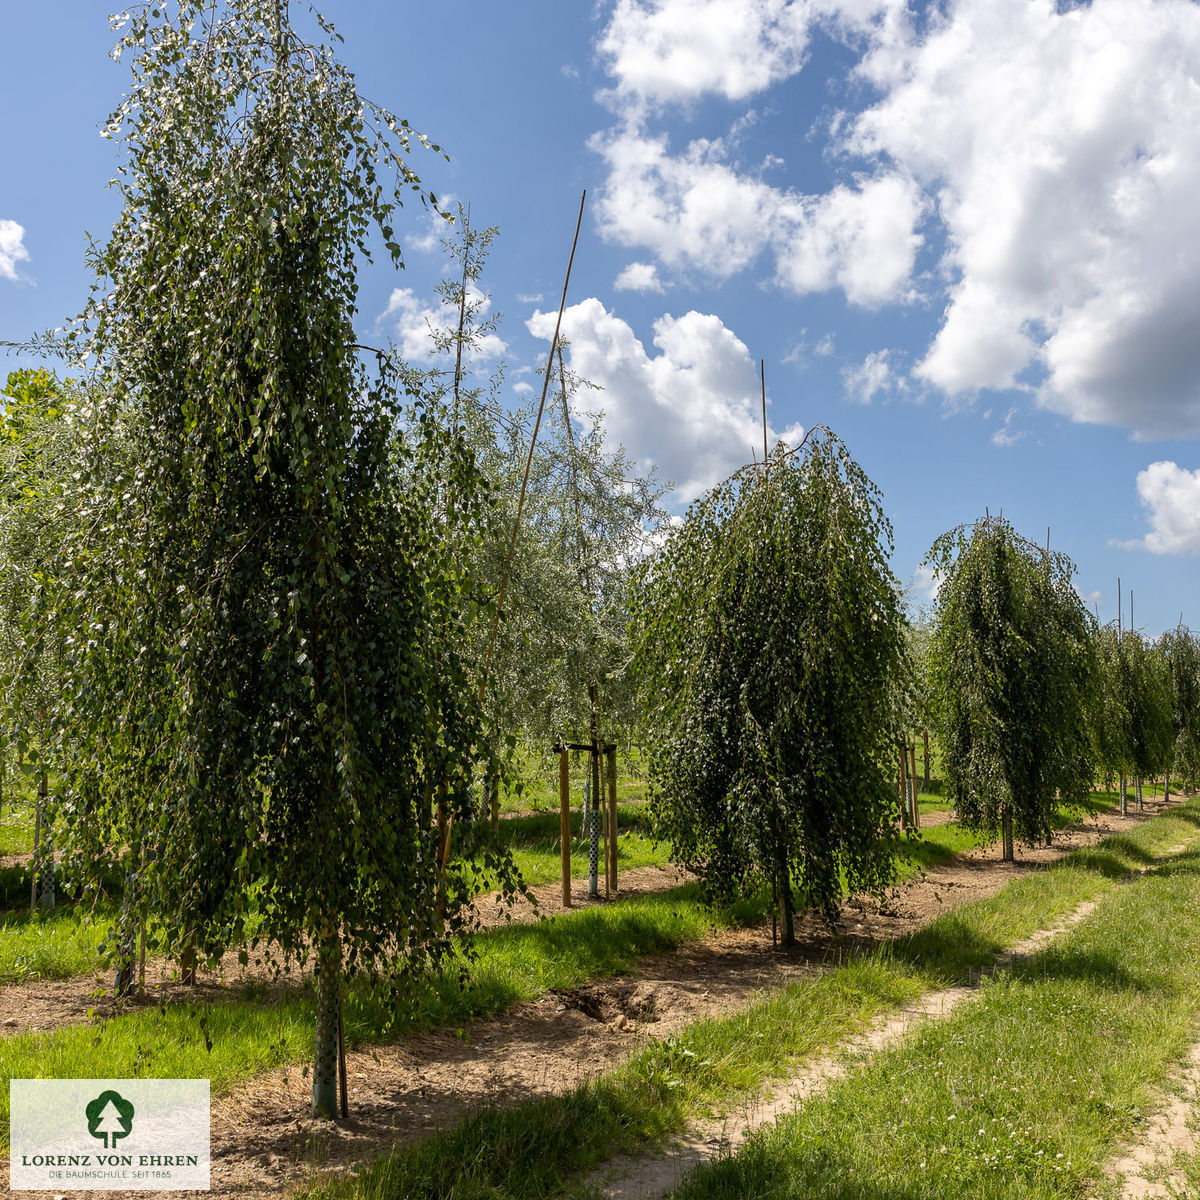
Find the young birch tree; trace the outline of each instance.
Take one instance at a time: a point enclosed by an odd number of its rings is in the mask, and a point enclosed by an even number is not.
[[[1087,724],[1087,702],[1093,678],[1093,623],[1072,584],[1074,566],[1065,555],[1043,549],[1020,537],[1004,518],[989,517],[946,534],[933,545],[927,561],[944,576],[935,607],[932,662],[934,700],[948,782],[960,820],[983,835],[1003,835],[1005,861],[1014,859],[1014,838],[1033,845],[1051,836],[1055,810],[1082,802],[1091,787],[1093,770]]]
[[[447,520],[469,528],[485,504],[470,457],[421,397],[404,398],[387,369],[368,370],[355,335],[358,265],[377,236],[390,263],[403,265],[394,220],[405,191],[425,197],[406,157],[414,135],[404,122],[364,100],[328,45],[301,40],[284,0],[185,0],[169,9],[144,5],[123,17],[118,52],[132,61],[132,88],[107,128],[124,150],[116,182],[124,208],[107,244],[96,251],[98,291],[75,334],[77,349],[99,362],[109,406],[135,415],[133,465],[116,484],[92,487],[86,530],[114,547],[108,571],[83,573],[73,590],[75,685],[64,694],[62,728],[73,730],[75,845],[99,842],[126,865],[139,914],[153,912],[162,947],[176,953],[192,943],[210,957],[245,941],[252,908],[258,920],[252,940],[291,960],[315,961],[318,997],[313,1114],[334,1114],[342,975],[356,970],[383,981],[443,951],[462,922],[472,883],[465,866],[441,870],[431,799],[436,789],[457,820],[463,859],[479,848],[469,786],[471,764],[489,753],[473,687],[457,650],[477,591],[447,548]]]
[[[768,467],[745,468],[695,502],[659,552],[646,560],[636,580],[632,603],[637,673],[647,711],[653,814],[679,861],[700,875],[710,893],[735,896],[759,882],[778,890],[784,944],[793,941],[793,910],[812,905],[833,920],[844,889],[880,891],[891,879],[900,807],[892,779],[900,727],[892,683],[904,668],[905,628],[896,582],[887,567],[892,535],[877,490],[837,437],[817,430],[799,453],[775,452]]]

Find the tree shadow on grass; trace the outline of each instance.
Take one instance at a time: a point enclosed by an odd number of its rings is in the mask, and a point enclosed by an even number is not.
[[[1161,983],[1153,977],[1140,975],[1130,971],[1119,958],[1105,951],[1052,946],[1032,958],[1015,961],[1011,969],[1013,977],[1027,983],[1068,982],[1082,982],[1113,991],[1151,993],[1163,991]]]
[[[1189,809],[1181,808],[1170,810],[1170,815],[1175,819],[1189,823],[1200,828],[1200,812]]]
[[[932,923],[892,943],[888,951],[896,961],[930,972],[945,980],[960,980],[993,964],[1006,948],[998,939],[981,936],[961,914],[951,912]]]
[[[1104,878],[1117,881],[1126,879],[1131,873],[1129,858],[1123,850],[1119,853],[1109,848],[1107,844],[1103,847],[1094,847],[1082,848],[1074,851],[1063,861],[1063,865],[1080,869],[1094,873]]]
[[[535,813],[502,818],[499,826],[501,840],[509,844],[524,846],[540,846],[550,842],[557,846],[561,831],[560,814],[557,809],[551,812]],[[621,804],[618,808],[618,828],[620,833],[635,832],[650,834],[649,818],[644,807]],[[571,835],[574,840],[583,836],[583,815],[580,806],[574,804],[569,815]]]
[[[1143,878],[1167,878],[1186,877],[1200,875],[1200,851],[1189,850],[1160,862],[1157,866],[1150,868],[1143,873]]]
[[[1160,855],[1152,850],[1148,850],[1127,834],[1117,833],[1108,835],[1097,849],[1102,849],[1111,853],[1121,855],[1131,863],[1150,864],[1159,861]]]

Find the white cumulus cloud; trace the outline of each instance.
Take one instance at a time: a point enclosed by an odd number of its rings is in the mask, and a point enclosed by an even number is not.
[[[940,328],[917,362],[916,375],[948,396],[970,398],[983,389],[1021,389],[1074,420],[1122,426],[1142,436],[1187,436],[1200,426],[1200,137],[1200,5],[1190,0],[948,0],[916,9],[900,0],[617,0],[596,46],[613,85],[605,95],[617,121],[591,141],[608,170],[598,207],[601,233],[620,244],[654,255],[663,268],[704,272],[718,279],[756,269],[793,293],[841,290],[852,304],[874,307],[916,299],[916,283],[941,317]],[[774,185],[737,157],[737,119],[693,104],[710,96],[735,104],[762,93],[769,109],[782,81],[804,69],[816,28],[858,54],[859,109],[840,113],[825,126],[831,158],[848,172],[816,195]],[[683,105],[697,128],[664,125],[664,114]],[[938,246],[936,270],[916,272],[922,247]],[[797,141],[812,130],[800,119]]]
[[[809,4],[800,0],[618,0],[610,20],[597,45],[615,84],[616,97],[625,104],[686,102],[709,92],[733,100],[742,99],[797,71],[803,63],[810,29]]]
[[[1200,554],[1200,469],[1191,472],[1172,461],[1158,461],[1137,474],[1137,489],[1139,498],[1149,518],[1150,530],[1142,541],[1134,543],[1156,554],[1192,556]]]
[[[672,153],[666,135],[652,134],[634,125],[592,138],[591,145],[606,160],[608,175],[596,209],[602,234],[624,246],[650,250],[670,267],[696,269],[721,280],[747,268],[767,253],[775,260],[775,280],[795,294],[841,288],[852,303],[869,306],[912,297],[909,279],[922,238],[916,229],[927,204],[912,179],[888,170],[857,176],[853,183],[816,196],[777,187],[739,171],[722,139],[693,139],[681,153]]]
[[[716,316],[692,311],[679,317],[664,315],[653,323],[653,344],[658,352],[650,354],[628,323],[607,310],[597,298],[590,298],[568,308],[562,321],[573,371],[604,390],[585,394],[583,406],[604,410],[608,435],[644,467],[657,464],[661,478],[675,482],[677,496],[686,503],[762,452],[760,385],[755,362],[745,344]],[[556,314],[538,312],[526,324],[533,335],[550,341]],[[769,430],[770,441],[797,442],[804,432],[798,425],[779,431]]]
[[[614,289],[619,290],[629,290],[637,292],[648,292],[661,293],[665,290],[659,278],[656,265],[639,262],[632,262],[619,273],[614,282]]]
[[[387,307],[377,320],[376,326],[387,330],[396,338],[404,359],[419,361],[432,359],[437,352],[434,338],[439,334],[446,335],[457,329],[458,312],[447,305],[430,306],[422,302],[411,288],[397,288],[392,291]],[[475,361],[490,362],[500,358],[507,352],[507,344],[495,332],[481,335],[469,353]],[[472,285],[467,286],[467,304],[476,305],[476,320],[485,321],[491,307],[491,299]]]
[[[1186,0],[1101,0],[1067,7],[1050,0],[953,0],[918,33],[911,24],[896,24],[876,40],[859,69],[884,95],[851,123],[845,149],[889,162],[917,180],[935,202],[948,239],[942,268],[950,279],[942,327],[917,372],[950,395],[1032,382],[1043,405],[1077,420],[1122,425],[1152,436],[1200,430],[1200,340],[1188,333],[1200,323],[1200,169],[1200,7]]]
[[[0,277],[15,281],[22,279],[17,269],[18,263],[30,260],[30,256],[23,243],[25,229],[12,219],[0,219]]]

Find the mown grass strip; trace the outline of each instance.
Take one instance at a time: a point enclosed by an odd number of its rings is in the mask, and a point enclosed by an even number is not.
[[[393,1040],[421,1029],[492,1014],[554,988],[574,987],[592,978],[629,972],[641,956],[700,939],[718,926],[761,920],[762,910],[750,904],[717,913],[703,906],[693,885],[666,892],[563,915],[535,925],[515,925],[488,931],[477,937],[475,958],[452,964],[445,971],[414,982],[407,992],[404,1012],[397,1013],[360,990],[352,990],[346,1009],[347,1041],[352,1045]],[[0,1078],[208,1077],[215,1094],[269,1067],[305,1061],[311,1053],[314,1006],[309,989],[276,990],[264,998],[261,987],[220,1004],[182,1004],[131,1012],[94,1025],[82,1024],[0,1038]],[[0,1089],[0,1137],[7,1138],[8,1089]]]
[[[382,1157],[354,1178],[322,1182],[304,1193],[311,1200],[382,1200],[396,1196],[420,1196],[435,1200],[514,1200],[555,1194],[581,1173],[621,1151],[635,1150],[685,1128],[689,1121],[736,1096],[753,1095],[765,1080],[791,1072],[797,1062],[834,1046],[896,1003],[992,962],[997,953],[1073,912],[1082,901],[1114,893],[1132,871],[1158,861],[1166,847],[1198,838],[1196,809],[1158,818],[1095,849],[1070,855],[1062,864],[1015,881],[996,896],[943,916],[917,934],[824,975],[791,984],[729,1019],[701,1022],[644,1052],[625,1066],[563,1096],[540,1099],[505,1110],[489,1110],[429,1142]],[[807,1192],[803,1188],[762,1195],[836,1195],[865,1200],[926,1195],[922,1190]],[[753,1188],[728,1195],[760,1195]]]
[[[985,983],[980,1001],[942,1023],[932,1024],[755,1138],[735,1157],[699,1172],[674,1194],[682,1200],[714,1200],[718,1197],[802,1195],[840,1200],[881,1197],[957,1200],[964,1195],[999,1200],[1046,1200],[1090,1194],[1104,1162],[1147,1114],[1155,1092],[1194,1038],[1200,1007],[1194,981],[1200,968],[1200,854],[1191,849],[1168,863],[1159,862],[1127,888],[1112,890],[1079,928],[1014,972]]]

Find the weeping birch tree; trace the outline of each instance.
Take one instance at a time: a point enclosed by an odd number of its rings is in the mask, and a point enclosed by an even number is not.
[[[348,972],[386,981],[445,950],[466,919],[471,857],[487,850],[470,799],[470,765],[488,754],[487,736],[458,647],[481,593],[448,550],[480,516],[487,498],[468,452],[425,398],[404,395],[384,356],[364,355],[354,330],[358,265],[374,246],[395,266],[403,265],[394,220],[404,197],[433,203],[407,161],[411,145],[425,139],[363,97],[326,42],[337,35],[318,15],[316,43],[301,39],[284,0],[186,0],[170,9],[142,6],[121,18],[118,52],[132,63],[132,88],[107,127],[123,152],[116,183],[124,207],[107,244],[96,249],[97,292],[74,334],[76,350],[97,362],[108,410],[132,414],[133,465],[118,481],[99,480],[96,458],[80,473],[90,506],[83,528],[112,547],[108,570],[83,574],[71,590],[75,685],[64,693],[61,727],[73,731],[72,837],[77,847],[98,842],[128,870],[134,902],[167,953],[265,947],[288,962],[315,963],[318,1004],[312,1112],[334,1114],[342,982]],[[457,820],[459,860],[442,870],[431,797]]]
[[[63,547],[70,542],[72,477],[78,444],[81,394],[46,369],[12,371],[0,393],[0,621],[0,808],[3,804],[10,750],[37,777],[31,891],[31,900],[52,908],[56,898],[52,832],[54,803],[50,794],[46,755],[50,744],[52,704],[61,686],[63,654],[58,628],[50,618],[61,573]]]
[[[900,725],[892,683],[904,668],[905,624],[896,583],[888,567],[892,536],[876,488],[836,436],[817,430],[798,453],[775,452],[765,472],[761,464],[742,470],[695,502],[659,552],[646,560],[636,580],[632,604],[637,672],[650,736],[651,805],[658,829],[670,841],[677,860],[698,873],[711,894],[730,896],[764,882],[778,894],[784,944],[793,941],[793,911],[811,905],[833,920],[844,889],[878,892],[891,880],[901,806],[891,777]]]
[[[1019,536],[1003,517],[988,517],[947,533],[935,543],[926,560],[944,577],[936,603],[931,659],[934,706],[950,790],[960,821],[985,836],[1003,835],[1003,859],[1013,860],[1015,838],[1034,845],[1050,837],[1056,810],[1085,800],[1094,775],[1086,707],[1094,676],[1093,622],[1072,584],[1074,564],[1062,553],[1047,551]]]
[[[1171,762],[1165,777],[1165,790],[1169,798],[1170,770],[1186,778],[1195,779],[1200,758],[1200,636],[1181,624],[1162,636],[1161,645],[1169,669],[1173,738]]]

